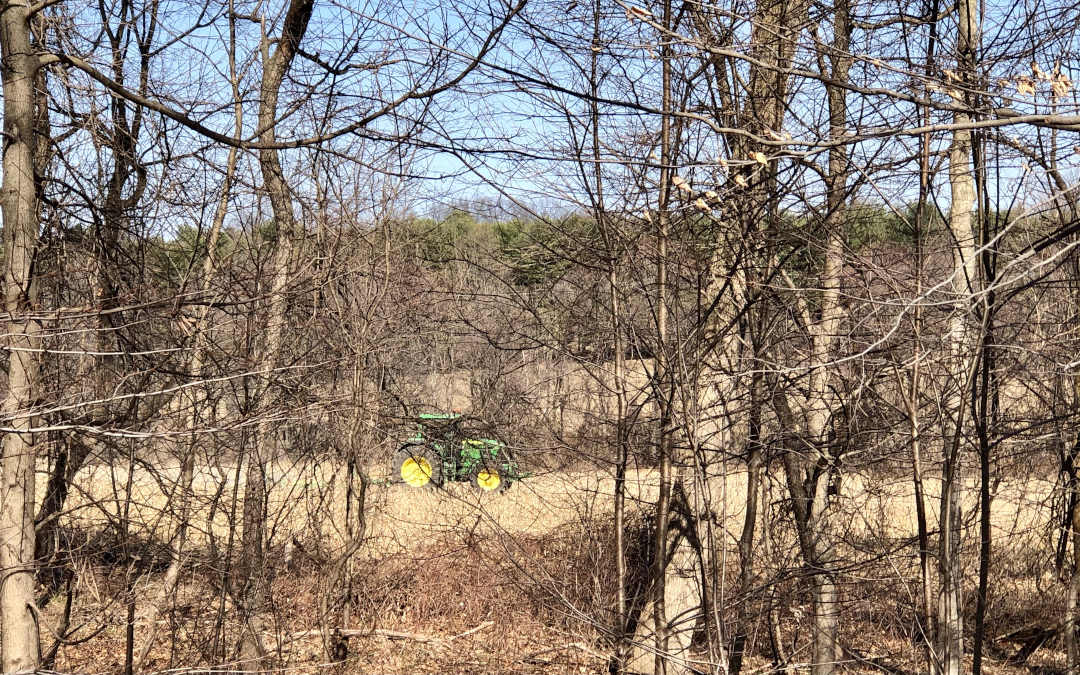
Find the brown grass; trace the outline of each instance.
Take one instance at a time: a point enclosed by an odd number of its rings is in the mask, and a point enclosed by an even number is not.
[[[605,630],[613,605],[612,479],[592,473],[530,476],[502,496],[477,496],[465,484],[421,492],[397,485],[373,484],[368,500],[369,536],[351,566],[352,585],[329,588],[331,567],[343,549],[341,471],[326,465],[275,466],[269,517],[273,607],[266,643],[275,647],[275,665],[289,672],[606,672],[610,644]],[[914,609],[918,591],[913,500],[909,484],[847,475],[841,500],[834,505],[838,554],[844,565],[842,638],[856,653],[914,671],[924,670],[916,637]],[[75,481],[86,490],[72,496],[62,525],[85,555],[75,558],[73,626],[86,622],[76,639],[103,624],[107,629],[86,643],[60,647],[55,668],[71,672],[120,672],[123,666],[124,582],[129,568],[117,551],[115,484],[121,493],[128,477],[123,469],[96,466]],[[1049,625],[1059,620],[1064,587],[1053,574],[1050,511],[1053,483],[1035,478],[1001,483],[993,505],[995,552],[988,635],[993,638],[1025,625]],[[220,548],[228,535],[232,471],[199,473],[192,560],[176,598],[170,598],[146,670],[216,664],[233,653],[238,627],[229,600],[221,614],[220,570],[206,554],[212,533]],[[761,581],[772,580],[785,638],[796,646],[796,660],[808,634],[809,606],[779,480],[767,491],[756,562]],[[130,535],[149,554],[134,569],[136,608],[136,654],[147,636],[146,613],[160,586],[165,547],[176,527],[166,499],[179,471],[173,468],[133,476],[132,522],[144,525]],[[737,553],[734,544],[742,524],[745,473],[714,479],[709,499],[727,549],[717,557],[725,562],[725,602],[739,607]],[[294,640],[290,635],[320,629],[318,597],[330,597],[327,625],[362,630],[400,631],[444,640],[491,621],[491,626],[453,642],[394,640],[376,633],[352,639],[346,664],[329,664],[317,632]],[[629,486],[634,522],[643,521],[657,488],[655,473],[633,472]],[[754,618],[751,667],[767,668],[770,651],[762,612]],[[1015,644],[990,643],[988,672],[1014,672],[1019,665],[1007,662]],[[974,608],[976,528],[972,518],[967,537],[968,611]],[[1052,669],[1061,665],[1060,640],[1053,639],[1027,665]],[[46,606],[45,619],[57,626],[64,603],[62,596]],[[964,506],[971,513],[977,505],[975,491],[969,488]],[[213,648],[219,614],[225,641]],[[853,661],[848,670],[863,671],[874,667]],[[768,598],[753,596],[755,614]],[[633,569],[639,576],[645,561],[635,558]]]

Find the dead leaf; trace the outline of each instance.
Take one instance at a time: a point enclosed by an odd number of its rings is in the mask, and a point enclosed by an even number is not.
[[[687,182],[687,181],[676,174],[671,177],[671,182],[675,187],[688,193],[693,195],[693,190]]]
[[[1029,95],[1035,95],[1036,91],[1033,81],[1029,78],[1025,76],[1020,76],[1017,80],[1016,87],[1017,93],[1024,96]]]
[[[741,174],[736,174],[733,178],[736,183],[740,186],[746,188],[748,184],[745,178]]]
[[[763,165],[767,165],[768,161],[764,153],[760,152],[754,152],[753,157],[758,163]]]
[[[1068,77],[1058,72],[1051,85],[1055,95],[1059,97],[1067,96],[1072,87],[1072,82]]]

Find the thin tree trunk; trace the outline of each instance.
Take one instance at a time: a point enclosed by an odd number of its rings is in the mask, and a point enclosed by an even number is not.
[[[244,632],[241,644],[241,656],[245,668],[257,668],[265,654],[261,638],[266,612],[265,548],[266,468],[274,456],[277,443],[275,425],[264,421],[257,427],[248,468],[243,503],[242,551]],[[276,149],[264,147],[258,152],[264,186],[271,203],[277,235],[276,248],[271,260],[272,274],[265,341],[258,359],[264,398],[271,394],[273,373],[282,356],[288,300],[284,291],[292,276],[298,241],[302,236],[294,217],[290,193]],[[313,10],[313,0],[290,0],[276,49],[270,54],[271,39],[263,33],[262,48],[264,65],[260,93],[258,121],[260,143],[267,145],[274,143],[279,90],[305,35]]]
[[[912,460],[913,464],[913,479],[917,524],[917,538],[919,549],[920,575],[922,594],[922,613],[919,619],[920,628],[923,633],[928,671],[936,674],[939,665],[933,650],[933,632],[931,624],[931,618],[933,614],[933,596],[929,534],[926,511],[926,501],[921,456],[920,424],[916,397],[920,384],[918,347],[916,347],[915,364],[912,371],[908,396]],[[916,330],[916,343],[920,337]]]
[[[811,675],[831,675],[840,657],[837,638],[839,626],[839,592],[836,584],[831,537],[832,526],[828,504],[828,495],[839,460],[839,450],[828,448],[829,430],[835,407],[828,364],[834,346],[838,342],[841,314],[840,298],[846,218],[847,183],[849,172],[846,146],[838,144],[830,148],[826,181],[827,199],[825,225],[827,241],[822,279],[821,319],[812,332],[812,358],[811,365],[808,434],[819,455],[816,482],[811,488],[806,524],[810,546],[806,563],[813,569],[812,588],[814,609],[811,666]],[[833,7],[833,44],[829,54],[831,82],[842,83],[847,81],[852,59],[848,53],[851,29],[849,0],[835,0]],[[847,133],[847,91],[835,83],[826,86],[830,115],[830,138],[840,141]]]
[[[980,415],[979,450],[980,474],[980,550],[978,592],[976,609],[973,662],[972,675],[981,675],[985,621],[989,580],[989,569],[991,557],[991,535],[990,450],[985,413],[987,390],[991,386],[992,372],[990,347],[984,344],[982,359],[985,364],[983,368],[982,396],[983,410]]]
[[[749,597],[754,584],[753,544],[758,514],[759,492],[763,454],[761,444],[761,428],[764,391],[764,374],[757,368],[751,380],[749,422],[749,434],[747,442],[747,487],[743,527],[738,542],[742,604],[741,616],[738,620],[731,654],[730,667],[730,675],[739,675],[742,667],[750,613],[748,609]]]
[[[601,5],[599,0],[595,0],[593,8],[593,32],[590,65],[590,90],[592,96],[590,106],[592,132],[593,204],[599,231],[603,239],[607,261],[608,288],[611,316],[612,347],[614,352],[613,375],[613,386],[616,400],[615,425],[616,462],[614,484],[614,513],[616,580],[616,609],[615,632],[618,638],[615,657],[618,671],[624,672],[627,653],[625,634],[628,626],[626,546],[625,533],[625,487],[628,452],[626,421],[628,406],[618,282],[618,268],[619,252],[616,241],[616,234],[606,216],[601,158],[599,94],[599,68]]]
[[[672,158],[671,119],[672,97],[671,64],[672,51],[669,40],[663,40],[661,53],[662,65],[662,97],[660,194],[657,217],[656,310],[657,339],[655,371],[657,397],[660,411],[658,422],[659,477],[660,481],[653,546],[652,590],[654,601],[652,616],[655,644],[654,674],[667,673],[667,619],[665,607],[668,559],[668,533],[670,521],[672,466],[670,435],[672,398],[665,385],[671,377],[667,356],[667,244],[670,215],[668,211],[670,191]],[[671,27],[671,0],[664,0],[662,21],[665,31]]]
[[[963,494],[959,452],[965,408],[962,399],[956,409],[955,422],[952,439],[946,439],[941,499],[939,568],[940,584],[938,604],[938,648],[942,674],[947,675],[961,675],[963,668],[962,565],[960,557],[961,516],[960,505]],[[960,388],[966,387],[966,378],[956,386]]]
[[[933,625],[933,589],[931,571],[931,557],[921,454],[921,426],[919,410],[919,393],[921,389],[921,374],[923,313],[921,302],[915,305],[913,316],[913,363],[905,403],[907,407],[910,427],[914,494],[916,510],[922,597],[922,614],[919,619],[928,671],[933,675],[940,672],[940,663],[934,647],[936,632]],[[927,209],[931,183],[930,167],[931,137],[927,134],[920,137],[920,183],[913,230],[915,265],[915,298],[921,298],[923,293],[924,255],[924,240],[927,230]],[[926,66],[928,73],[933,71],[937,32],[938,0],[930,2],[930,15],[935,18],[931,21],[927,51]],[[924,106],[922,112],[923,126],[930,126],[930,106]],[[930,91],[926,90],[924,94],[929,101]]]
[[[991,207],[986,189],[983,146],[978,145],[974,154],[979,191],[986,197],[978,211],[979,219],[981,285],[989,290],[981,296],[978,306],[982,315],[982,332],[977,357],[980,364],[980,376],[971,394],[978,399],[971,403],[979,446],[980,486],[980,547],[978,593],[976,601],[973,659],[973,675],[982,675],[983,647],[989,587],[989,571],[992,547],[991,512],[991,434],[996,426],[998,397],[997,384],[995,338],[995,319],[998,308],[996,298],[997,272],[996,255],[989,245],[995,234],[991,216]]]
[[[39,212],[35,176],[35,105],[34,86],[39,66],[31,41],[29,3],[7,3],[0,10],[0,76],[2,80],[4,132],[2,203],[4,248],[3,279],[6,342],[9,350],[6,396],[0,409],[9,432],[3,434],[0,473],[0,566],[5,571],[0,583],[0,624],[3,633],[0,661],[4,673],[33,672],[40,664],[40,644],[35,612],[35,459],[32,409],[36,398],[39,374],[40,323],[26,314],[39,308],[39,292],[33,273],[39,228]]]
[[[1073,454],[1071,466],[1072,511],[1071,516],[1071,535],[1073,550],[1073,569],[1069,582],[1067,591],[1066,614],[1063,628],[1065,637],[1067,656],[1067,675],[1078,675],[1080,671],[1080,646],[1077,634],[1078,625],[1080,621],[1078,603],[1078,595],[1080,595],[1080,510],[1076,503],[1076,495],[1077,485],[1075,463],[1077,451],[1080,446],[1080,438],[1071,450]],[[1075,381],[1080,384],[1080,378]]]
[[[971,132],[962,128],[954,131],[949,154],[949,171],[951,202],[948,224],[953,241],[953,310],[950,320],[948,341],[954,378],[953,389],[946,403],[946,413],[954,418],[953,430],[945,437],[940,521],[941,541],[939,556],[940,589],[937,628],[943,675],[959,675],[963,670],[963,627],[961,541],[961,509],[963,490],[960,449],[964,425],[965,393],[972,382],[972,346],[965,318],[971,302],[977,273],[972,218],[975,196],[974,182],[971,170]],[[961,75],[969,86],[978,86],[974,80],[977,10],[975,0],[961,0],[958,4],[958,51]],[[971,121],[968,113],[959,111],[954,114],[954,122],[960,126]]]
[[[184,395],[187,411],[185,426],[189,434],[185,440],[187,446],[181,456],[181,469],[176,494],[178,527],[171,561],[160,589],[148,613],[149,634],[138,659],[136,670],[141,670],[153,646],[158,629],[157,621],[163,604],[176,593],[185,556],[193,494],[192,490],[195,459],[195,433],[199,425],[205,397],[192,387],[190,395]],[[228,208],[238,157],[238,149],[232,146],[229,153],[221,193],[206,241],[206,255],[202,266],[201,289],[205,295],[214,288],[217,249]],[[210,332],[208,322],[210,307],[206,305],[200,308],[192,350],[193,355],[189,368],[190,379],[196,382],[203,376]],[[235,44],[235,16],[231,11],[229,16],[230,36],[229,70],[234,100],[234,138],[241,139],[243,124],[242,109],[233,48]]]
[[[59,515],[67,498],[71,480],[82,465],[91,448],[79,434],[64,434],[56,445],[57,449],[56,456],[50,471],[45,494],[35,520],[36,537],[35,554],[38,570],[38,582],[45,586],[45,591],[40,596],[43,607],[60,587],[71,578],[70,569],[63,567],[55,557],[57,552]],[[47,68],[38,68],[35,84],[36,129],[35,174],[42,179],[46,176],[54,152],[50,137],[51,126],[49,112]],[[50,24],[39,16],[32,23],[32,40],[35,45],[44,45]],[[58,377],[63,378],[65,374],[58,372]]]
[[[786,440],[787,448],[784,454],[784,463],[788,488],[792,496],[792,505],[801,553],[811,579],[811,593],[812,599],[811,674],[816,675],[832,673],[836,665],[839,594],[836,583],[835,562],[830,529],[826,514],[828,503],[828,493],[834,471],[829,458],[820,456],[812,467],[805,466],[806,442],[790,434]],[[798,424],[787,402],[786,394],[779,389],[774,396],[774,404],[782,424],[790,429],[798,429]]]

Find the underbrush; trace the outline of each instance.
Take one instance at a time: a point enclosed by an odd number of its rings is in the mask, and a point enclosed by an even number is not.
[[[340,559],[342,546],[319,521],[321,511],[295,508],[296,518],[283,520],[267,551],[268,597],[264,641],[273,667],[284,672],[576,672],[606,672],[616,644],[616,545],[608,484],[591,478],[534,477],[497,499],[479,500],[461,485],[436,492],[384,488],[372,497],[367,540],[345,565]],[[137,660],[150,636],[150,608],[159,601],[169,546],[158,537],[67,523],[57,539],[55,592],[43,611],[42,641],[47,650],[55,633],[66,636],[51,667],[64,672],[123,672],[129,602],[134,601],[134,653]],[[925,672],[927,667],[917,543],[904,529],[900,500],[889,498],[890,511],[867,501],[868,489],[835,504],[846,525],[836,538],[843,654],[837,655],[845,672]],[[785,500],[775,493],[768,498],[755,542],[751,588],[742,588],[736,539],[742,515],[733,509],[712,524],[728,548],[716,551],[716,586],[709,589],[709,620],[696,626],[695,649],[704,657],[710,641],[730,647],[739,625],[746,632],[745,672],[769,672],[779,653],[792,673],[806,662],[811,632],[810,577],[800,561]],[[1000,525],[996,527],[987,615],[984,668],[987,673],[1052,672],[1063,664],[1064,584],[1053,570],[1052,539],[1020,502],[1001,501]],[[240,631],[234,597],[240,544],[223,529],[212,547],[201,543],[190,550],[177,592],[161,602],[154,643],[141,666],[143,673],[178,668],[234,667]],[[638,482],[643,497],[627,510],[628,596],[640,611],[651,543],[648,481]],[[970,655],[977,586],[978,538],[970,531],[965,536],[965,625]],[[736,477],[731,477],[732,504],[738,499]]]
[[[450,532],[423,542],[408,553],[383,557],[362,549],[347,567],[349,574],[337,575],[339,561],[317,541],[295,540],[269,550],[270,583],[268,628],[264,641],[275,667],[290,672],[607,672],[614,593],[613,532],[610,521],[597,524],[567,524],[543,536]],[[85,559],[71,579],[72,611],[66,623],[73,628],[72,643],[58,646],[54,668],[61,671],[123,672],[127,618],[124,589],[131,583],[136,606],[134,652],[137,659],[150,632],[145,620],[164,576],[159,566],[142,571],[107,554]],[[224,560],[212,561],[203,550],[194,559],[174,597],[166,598],[153,647],[142,665],[145,673],[183,667],[233,667],[240,631]],[[323,629],[328,636],[344,632],[346,649],[329,655],[323,641]],[[45,615],[61,623],[66,602],[62,598],[47,605]]]

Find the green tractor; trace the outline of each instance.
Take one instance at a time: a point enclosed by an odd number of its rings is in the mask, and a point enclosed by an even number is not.
[[[421,414],[416,419],[416,430],[397,452],[394,459],[392,480],[417,488],[439,487],[448,482],[469,481],[476,490],[481,492],[498,493],[507,490],[514,481],[523,477],[507,447],[498,440],[469,438],[463,427],[463,418],[458,414]]]

